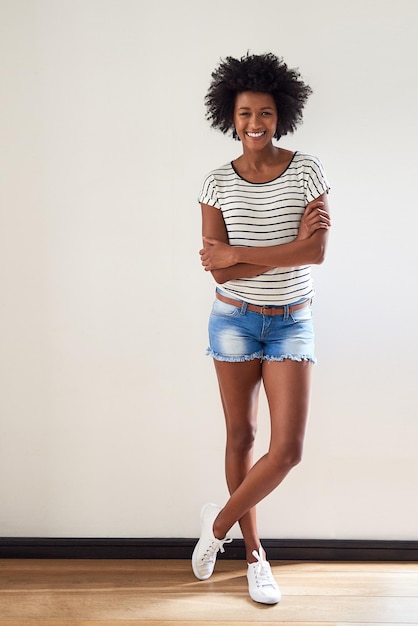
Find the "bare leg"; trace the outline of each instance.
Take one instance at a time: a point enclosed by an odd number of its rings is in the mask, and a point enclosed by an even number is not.
[[[239,363],[234,363],[215,361],[216,369],[225,417],[227,437],[225,459],[226,480],[230,494],[234,493],[249,472],[253,464],[253,447],[257,425],[258,400],[262,374],[262,366],[259,360],[255,360]],[[244,539],[248,561],[253,561],[252,551],[259,549],[260,542],[256,524],[256,511],[254,507],[246,511],[238,520]]]
[[[309,397],[311,366],[310,362],[298,362],[286,360],[282,362],[264,362],[262,369],[263,381],[269,405],[271,424],[271,438],[269,450],[250,470],[231,496],[224,508],[220,512],[214,523],[214,535],[222,539],[235,522],[241,518],[281,483],[293,466],[297,464],[301,458],[309,404]],[[227,395],[223,386],[223,396]]]

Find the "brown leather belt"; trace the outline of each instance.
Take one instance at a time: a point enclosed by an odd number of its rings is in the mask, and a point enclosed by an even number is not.
[[[259,305],[247,304],[246,310],[268,316],[284,315],[285,311],[285,307],[279,306],[273,306]],[[223,302],[237,307],[241,307],[243,305],[243,301],[233,299],[216,292],[216,298]],[[290,314],[309,305],[311,301],[308,300],[299,304],[290,306],[288,309],[288,313]]]

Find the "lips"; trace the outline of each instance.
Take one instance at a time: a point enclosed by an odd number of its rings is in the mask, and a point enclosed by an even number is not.
[[[252,138],[259,138],[265,135],[265,131],[261,131],[263,132],[246,132],[247,136],[251,137]]]

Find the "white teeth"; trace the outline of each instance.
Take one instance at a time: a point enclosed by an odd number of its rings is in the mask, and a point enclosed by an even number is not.
[[[247,132],[247,135],[251,137],[256,138],[260,137],[264,135],[264,132],[260,132],[256,133]]]

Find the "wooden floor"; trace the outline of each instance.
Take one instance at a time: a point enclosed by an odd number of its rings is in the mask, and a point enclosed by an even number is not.
[[[11,626],[132,626],[136,625],[165,626],[187,625],[201,626],[289,624],[293,626],[418,625],[418,563],[399,563],[271,562],[272,568],[283,594],[281,604],[273,606],[257,604],[248,599],[245,564],[239,561],[218,561],[214,575],[209,581],[200,582],[194,578],[188,561],[102,560],[0,560],[0,625]]]

